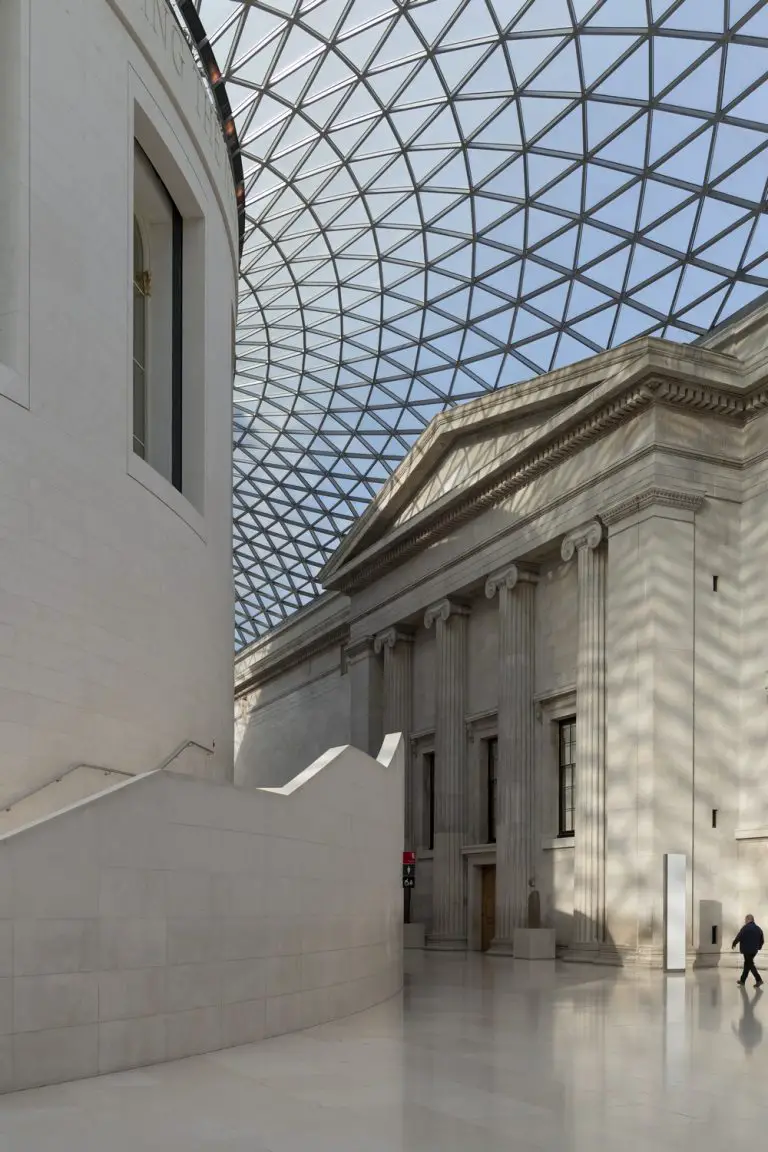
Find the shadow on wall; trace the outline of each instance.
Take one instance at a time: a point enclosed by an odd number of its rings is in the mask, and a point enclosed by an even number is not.
[[[387,737],[376,760],[351,747],[332,749],[281,789],[248,789],[158,771],[134,779],[0,839],[0,982],[0,1020],[8,1022],[0,1038],[0,1091],[75,1079],[215,1050],[310,1026],[362,1010],[395,994],[402,984],[402,897],[400,868],[403,832],[403,740],[396,735]]]

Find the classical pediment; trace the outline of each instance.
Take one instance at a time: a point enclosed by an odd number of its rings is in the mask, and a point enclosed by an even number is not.
[[[523,417],[458,436],[434,467],[431,472],[393,521],[394,526],[400,526],[439,501],[468,487],[515,452],[546,419],[546,413],[542,412],[534,416]]]
[[[683,347],[647,337],[521,385],[505,388],[439,415],[383,487],[320,575],[325,587],[347,590],[366,582],[373,572],[382,570],[450,529],[452,523],[480,514],[482,510],[596,440],[652,402],[687,405],[730,417],[744,418],[752,401],[735,380],[741,367],[733,357],[714,350]]]
[[[520,451],[553,416],[567,408],[627,360],[627,349],[620,349],[524,383],[505,388],[438,415],[374,499],[320,576],[329,587],[333,574],[402,525],[414,521],[427,510],[459,496]]]

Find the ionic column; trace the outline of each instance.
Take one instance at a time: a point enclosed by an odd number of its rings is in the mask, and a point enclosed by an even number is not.
[[[575,795],[574,922],[574,943],[575,947],[598,948],[604,939],[605,920],[605,553],[602,547],[603,525],[594,520],[566,536],[562,546],[562,559],[568,563],[577,554],[578,574],[578,639]]]
[[[409,738],[412,725],[412,635],[392,627],[374,637],[374,650],[376,654],[383,653],[383,702],[384,734],[400,732],[403,736],[406,752],[405,797],[405,848],[413,848],[413,785],[412,774],[413,758],[410,754]]]
[[[496,832],[496,922],[491,951],[511,954],[514,929],[528,926],[528,897],[535,884],[535,720],[534,716],[535,588],[538,578],[536,573],[513,564],[486,581],[486,596],[490,599],[499,594],[498,743]]]
[[[435,745],[435,836],[433,870],[433,928],[429,940],[430,946],[445,949],[466,947],[466,870],[461,851],[466,839],[466,755],[465,742],[467,609],[446,599],[430,607],[425,614],[425,628],[436,625],[436,722]]]

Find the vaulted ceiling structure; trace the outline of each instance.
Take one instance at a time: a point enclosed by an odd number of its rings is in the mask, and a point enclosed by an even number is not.
[[[449,406],[651,332],[677,341],[693,339],[768,290],[768,85],[768,4],[757,0],[195,0],[234,112],[244,166],[246,217],[237,338],[234,437],[236,645],[242,647],[318,594],[317,574],[339,540],[435,414]]]

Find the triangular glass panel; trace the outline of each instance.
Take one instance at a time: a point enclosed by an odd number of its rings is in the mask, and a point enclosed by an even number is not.
[[[741,164],[751,152],[765,144],[765,134],[747,128],[721,122],[717,127],[713,158],[710,171],[710,179],[715,180],[727,170],[737,164]]]
[[[582,108],[578,106],[560,120],[543,136],[539,137],[536,144],[537,148],[568,153],[580,157],[584,150],[583,117]]]
[[[581,93],[581,83],[577,53],[573,39],[561,41],[562,47],[553,60],[527,82],[526,89],[533,94],[547,91],[572,92],[576,95]]]
[[[519,101],[526,139],[529,143],[570,106],[568,101],[556,98],[522,96]]]
[[[631,106],[616,103],[606,100],[591,99],[586,101],[587,119],[587,131],[589,148],[594,151],[610,136],[626,125],[629,120],[637,116],[637,109]]]
[[[584,169],[580,167],[545,191],[538,194],[538,199],[541,204],[561,208],[572,213],[580,213],[582,192],[584,181]]]
[[[627,190],[616,197],[597,211],[595,215],[597,219],[626,231],[634,230],[640,196],[640,184],[636,183]]]
[[[511,150],[522,146],[521,121],[521,114],[518,104],[514,102],[507,105],[489,124],[476,134],[472,141],[473,144],[499,145]]]
[[[609,28],[614,29],[635,28],[642,32],[647,26],[647,10],[645,0],[604,0],[601,6],[589,19],[586,26],[590,28]]]
[[[651,164],[656,163],[660,158],[687,141],[700,125],[694,118],[658,109],[652,112],[651,127],[651,144],[649,152],[649,160]]]
[[[686,201],[692,200],[691,193],[672,185],[649,179],[645,184],[643,191],[643,201],[639,224],[641,230],[654,226],[661,218],[676,210]]]
[[[713,138],[713,130],[711,126],[691,140],[678,151],[674,152],[666,161],[658,166],[659,173],[689,184],[701,186],[705,180]]]
[[[642,101],[649,99],[649,55],[647,43],[641,43],[624,62],[619,65],[596,89],[597,94],[625,97],[628,92],[632,94],[633,100]]]
[[[664,21],[664,27],[669,28],[721,33],[724,26],[724,6],[718,3],[701,5],[701,0],[684,0],[683,4],[668,15]]]
[[[768,10],[764,3],[759,3],[754,13],[739,29],[739,34],[752,37],[768,38]],[[733,8],[737,0],[731,0],[731,5]]]
[[[597,154],[601,160],[616,163],[628,170],[640,170],[644,161],[649,123],[649,116],[645,114],[627,126],[622,132],[600,148]]]
[[[579,48],[586,88],[591,88],[605,73],[615,69],[619,60],[641,42],[634,36],[610,35],[588,35],[585,30],[579,38]]]
[[[707,197],[703,203],[701,214],[699,218],[695,239],[695,248],[697,249],[706,244],[716,236],[744,218],[747,214],[744,208],[736,205],[730,205]]]
[[[482,43],[447,51],[441,51],[435,55],[435,64],[439,70],[447,87],[451,91],[459,87],[462,81],[469,78],[468,74],[488,50],[488,46]]]
[[[664,97],[665,102],[713,113],[717,111],[718,105],[719,82],[722,59],[721,50],[709,56],[695,68],[692,73],[673,87]]]
[[[510,30],[516,32],[561,29],[565,32],[572,30],[573,24],[569,8],[568,0],[547,0],[547,3],[535,2],[511,21]]]
[[[518,87],[522,89],[527,86],[526,82],[540,67],[547,58],[552,55],[563,42],[562,38],[558,37],[540,36],[533,37],[517,36],[513,33],[507,37],[506,44],[507,51]],[[560,84],[557,89],[561,91],[568,85]]]

